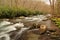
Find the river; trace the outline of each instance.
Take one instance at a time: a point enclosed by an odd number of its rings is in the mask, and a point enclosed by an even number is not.
[[[43,15],[33,16],[33,17],[25,17],[25,18],[21,19],[20,18],[17,18],[17,19],[3,19],[0,21],[0,40],[18,40],[25,31],[29,30],[30,31],[29,29],[30,29],[30,27],[31,27],[32,23],[36,23],[37,24],[43,21],[43,20],[47,20],[47,17]],[[14,31],[18,30],[15,36],[13,38],[13,39],[10,37],[10,34],[8,34]],[[31,35],[34,35],[33,38],[36,38],[36,39],[31,39],[31,40],[38,40],[39,35],[36,34],[31,34]],[[35,31],[38,30],[38,33],[39,33],[39,30],[38,29],[34,29]],[[28,27],[27,24],[29,24]],[[23,39],[20,39],[20,40],[23,40]],[[47,22],[49,23],[50,21]],[[30,40],[30,38],[28,40]],[[34,36],[36,36],[34,37]],[[45,23],[46,23],[46,22]],[[30,24],[29,24],[30,23]],[[26,25],[25,24],[26,24]],[[49,25],[49,24],[48,25]],[[19,29],[19,30],[18,29]]]

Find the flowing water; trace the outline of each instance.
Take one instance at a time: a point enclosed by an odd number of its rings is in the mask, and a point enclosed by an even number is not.
[[[14,40],[18,40],[18,38],[20,38],[24,32],[28,30],[30,28],[21,28],[21,29],[14,38]]]
[[[16,27],[20,27],[19,28],[24,26],[23,23],[19,23],[21,22],[14,24],[12,23],[4,20],[0,22],[0,40],[4,40],[2,39],[6,40],[10,40],[10,35],[8,34],[9,32],[17,30]]]
[[[39,22],[43,20],[46,20],[47,19],[46,16],[40,15],[36,16],[30,17],[25,17],[23,20],[21,19],[18,20],[18,23],[15,23],[7,21],[6,20],[0,21],[0,40],[3,40],[2,38],[5,37],[5,39],[4,40],[18,40],[19,37],[26,31],[30,29],[30,27],[25,27],[23,23],[19,22],[20,20],[24,22],[25,21],[26,22],[27,21],[32,22],[30,21],[34,22],[32,21],[37,22]],[[7,34],[12,31],[18,30],[17,27],[20,28],[20,29],[14,37],[13,39],[10,38],[10,34]],[[17,21],[17,20],[16,19],[16,21]],[[35,29],[34,28],[34,30],[35,30]]]

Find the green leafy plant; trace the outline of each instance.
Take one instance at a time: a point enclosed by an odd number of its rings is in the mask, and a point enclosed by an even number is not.
[[[60,18],[52,18],[52,20],[57,26],[58,27],[60,28]]]
[[[23,16],[27,17],[25,16],[31,16],[43,14],[42,12],[38,11],[29,10],[24,8],[15,8],[11,7],[13,8],[7,7],[0,7],[0,18],[13,18]]]

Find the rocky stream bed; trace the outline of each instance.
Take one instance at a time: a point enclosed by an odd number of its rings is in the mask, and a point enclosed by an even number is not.
[[[43,15],[37,15],[39,16],[27,17],[24,18],[22,17],[14,19],[0,19],[0,40],[60,40],[60,29],[49,19],[45,16]]]

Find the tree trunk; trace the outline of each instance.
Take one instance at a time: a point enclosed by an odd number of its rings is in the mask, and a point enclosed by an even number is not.
[[[60,18],[60,0],[56,0],[57,8],[57,16],[59,16]]]
[[[56,1],[52,0],[49,0],[51,9],[51,14],[53,18],[54,16],[54,2]]]

